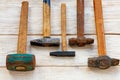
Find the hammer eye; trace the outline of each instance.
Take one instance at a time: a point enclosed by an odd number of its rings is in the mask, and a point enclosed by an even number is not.
[[[99,68],[102,69],[106,69],[110,67],[111,65],[111,59],[109,57],[105,56],[101,57],[100,56],[98,60],[99,62]]]
[[[23,67],[16,67],[16,70],[21,71],[25,70],[27,68]]]
[[[77,45],[80,47],[85,46],[86,42],[87,44],[86,38],[82,37],[82,38],[77,39]]]

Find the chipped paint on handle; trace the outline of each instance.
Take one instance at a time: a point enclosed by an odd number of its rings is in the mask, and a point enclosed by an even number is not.
[[[29,71],[34,70],[35,66],[35,56],[31,54],[11,54],[7,55],[6,65],[8,70],[19,71]]]
[[[44,3],[49,5],[50,8],[50,0],[43,0],[43,4]]]

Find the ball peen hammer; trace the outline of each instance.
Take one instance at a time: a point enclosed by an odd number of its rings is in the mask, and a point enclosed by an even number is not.
[[[60,45],[60,39],[58,38],[51,38],[50,35],[51,32],[50,27],[50,0],[43,0],[43,38],[41,39],[37,39],[33,40],[29,43],[32,43],[30,44],[36,46],[49,47],[56,47]]]
[[[94,39],[90,38],[85,38],[84,35],[84,0],[77,0],[77,38],[70,38],[69,41],[69,45],[71,46],[75,46],[76,45],[80,47],[82,47],[88,44],[90,44],[94,43]]]
[[[94,9],[95,17],[96,31],[97,37],[98,47],[98,51],[99,57],[95,57],[91,58],[88,59],[88,67],[91,67],[103,69],[108,69],[109,67],[119,65],[119,60],[114,58],[110,58],[110,57],[106,55],[106,47],[105,42],[104,29],[103,18],[102,5],[102,1],[100,0],[93,0],[94,2]]]
[[[67,51],[67,47],[66,34],[66,4],[62,3],[61,6],[61,25],[62,37],[61,35],[62,41],[62,51],[60,51],[50,52],[50,56],[64,57],[74,57],[75,55],[75,51]]]
[[[8,70],[17,71],[30,71],[35,69],[35,56],[32,54],[26,54],[26,50],[27,36],[27,31],[28,21],[27,23],[28,19],[28,7],[29,3],[27,1],[23,1],[22,4],[21,10],[20,21],[19,32],[18,39],[17,54],[11,54],[7,55],[6,62],[6,66]]]

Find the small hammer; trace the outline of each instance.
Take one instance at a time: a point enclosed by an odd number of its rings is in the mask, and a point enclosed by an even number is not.
[[[50,0],[43,0],[43,38],[41,39],[37,39],[33,40],[29,43],[32,43],[30,44],[36,46],[49,47],[56,47],[60,45],[60,39],[58,38],[51,38],[50,35],[51,31],[50,30]]]
[[[27,30],[28,22],[27,24],[28,18],[28,7],[29,3],[27,1],[23,1],[25,2],[22,2],[21,12],[20,21],[19,31],[18,40],[17,53],[19,54],[11,54],[7,55],[6,62],[6,66],[8,70],[17,71],[29,71],[34,70],[35,66],[35,56],[32,54],[26,54],[26,50],[27,36]]]
[[[90,44],[94,43],[94,39],[90,38],[85,38],[84,35],[84,0],[77,0],[77,38],[70,38],[69,41],[69,45],[72,46],[76,46],[77,44],[78,47],[82,47],[88,44]]]
[[[61,28],[62,34],[61,39],[62,37],[62,51],[50,52],[50,56],[64,57],[74,57],[75,55],[75,51],[67,51],[67,47],[66,36],[66,4],[61,4]]]
[[[106,47],[105,42],[104,29],[103,18],[102,5],[102,1],[100,0],[93,0],[94,2],[94,9],[95,17],[96,29],[97,39],[98,45],[98,49],[99,57],[95,57],[91,58],[88,59],[88,67],[91,67],[103,69],[108,69],[109,67],[119,65],[119,60],[114,58],[110,58],[110,57],[106,55]]]

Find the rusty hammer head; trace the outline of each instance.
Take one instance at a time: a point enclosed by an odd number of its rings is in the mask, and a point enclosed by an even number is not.
[[[7,55],[6,61],[6,65],[8,70],[17,71],[30,71],[35,69],[35,56],[31,54],[11,54]]]
[[[81,37],[77,38],[70,38],[69,41],[69,45],[71,46],[75,46],[76,45],[80,47],[87,45],[85,44],[90,44],[94,43],[94,39],[90,38]]]
[[[88,61],[88,67],[91,67],[103,69],[108,69],[109,67],[119,65],[119,60],[114,58],[111,58],[107,56],[99,56],[101,57],[97,57],[89,58]]]
[[[69,41],[69,45],[72,46],[76,46],[77,44],[78,47],[82,47],[88,44],[90,44],[94,43],[94,39],[90,38],[85,38],[84,35],[84,0],[77,0],[77,38],[70,38]]]
[[[60,39],[58,38],[54,38],[46,37],[44,38],[38,39],[30,41],[31,45],[37,46],[48,47],[55,47],[60,45]]]

